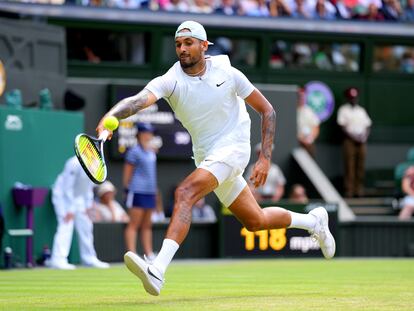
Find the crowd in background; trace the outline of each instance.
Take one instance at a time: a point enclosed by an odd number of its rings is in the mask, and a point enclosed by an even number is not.
[[[355,20],[374,21],[403,21],[414,22],[414,0],[32,0],[27,2],[59,4],[91,6],[100,7],[107,7],[125,9],[148,9],[154,11],[162,11],[205,14],[216,14],[246,16],[265,17],[287,17],[304,19],[327,20],[333,20],[338,19],[347,20],[351,19]]]

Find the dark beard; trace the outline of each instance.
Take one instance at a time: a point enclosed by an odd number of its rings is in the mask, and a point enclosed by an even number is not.
[[[194,66],[195,64],[194,62],[188,63],[183,63],[180,59],[180,64],[183,69],[190,68]]]

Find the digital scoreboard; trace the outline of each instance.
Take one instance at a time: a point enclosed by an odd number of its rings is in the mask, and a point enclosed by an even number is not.
[[[310,235],[306,230],[296,229],[280,229],[264,230],[253,232],[248,231],[227,209],[223,209],[223,213],[221,221],[221,257],[271,257],[275,256],[290,257],[300,256],[319,257],[323,256],[321,252],[317,241],[314,241]],[[277,205],[299,213],[307,213],[315,207],[322,206],[327,209],[329,216],[329,226],[332,234],[336,238],[337,218],[337,205],[324,203],[312,203],[307,205],[276,204]]]

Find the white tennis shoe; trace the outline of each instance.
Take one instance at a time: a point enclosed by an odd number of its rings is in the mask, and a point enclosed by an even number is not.
[[[151,295],[158,296],[164,284],[164,280],[163,275],[157,268],[143,260],[139,256],[129,250],[124,256],[124,260],[125,264],[129,270],[141,280],[146,291]]]
[[[335,240],[331,233],[329,229],[329,221],[328,214],[325,208],[319,207],[310,211],[309,214],[315,216],[317,220],[315,227],[312,231],[310,231],[312,237],[319,242],[319,245],[323,254],[326,259],[331,259],[335,254],[336,249],[336,245]]]

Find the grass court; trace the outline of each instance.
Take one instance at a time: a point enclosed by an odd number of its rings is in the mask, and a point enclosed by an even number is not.
[[[79,267],[73,271],[48,270],[43,268],[0,271],[0,310],[241,310],[398,310],[414,310],[414,261],[403,259],[336,259],[329,261],[321,259],[305,259],[297,260],[267,259],[256,260],[174,261],[167,272],[165,286],[159,297],[150,296],[144,290],[139,280],[135,277],[122,265],[118,264],[106,270]]]

